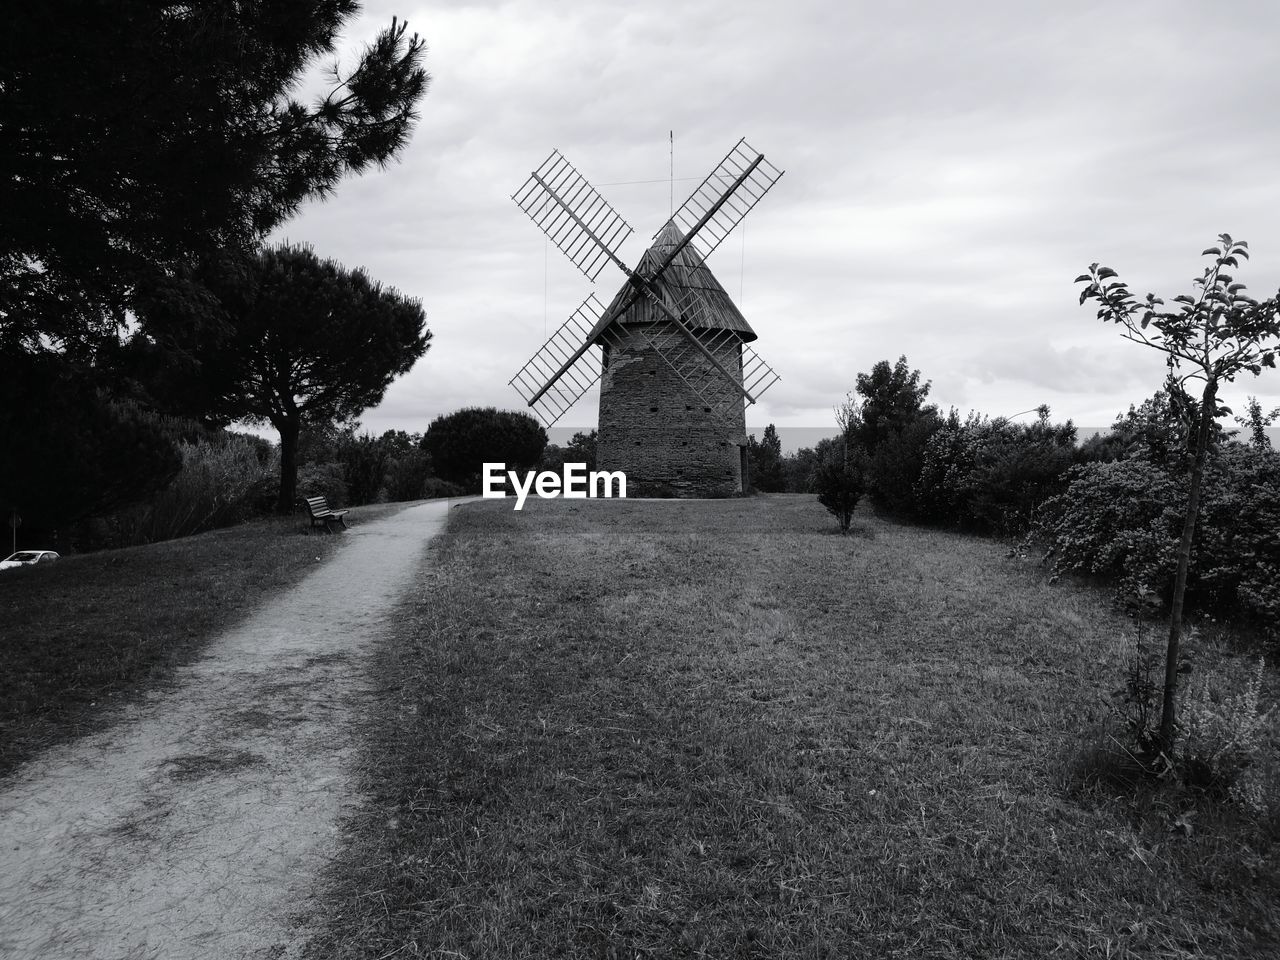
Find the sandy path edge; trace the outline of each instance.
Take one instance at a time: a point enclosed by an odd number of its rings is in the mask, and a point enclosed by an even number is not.
[[[434,501],[352,529],[335,555],[294,586],[212,641],[201,659],[179,670],[176,688],[148,695],[127,720],[97,734],[52,749],[0,782],[0,958],[276,958],[296,956],[307,933],[291,924],[310,898],[318,872],[338,848],[338,818],[354,802],[351,767],[356,747],[353,717],[365,689],[364,657],[410,583],[431,537],[443,530],[450,502]]]

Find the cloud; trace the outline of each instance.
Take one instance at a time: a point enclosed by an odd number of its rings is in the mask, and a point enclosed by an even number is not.
[[[520,406],[509,377],[590,291],[611,296],[623,277],[606,272],[594,287],[563,260],[509,199],[531,170],[558,146],[637,229],[622,255],[633,263],[668,212],[743,134],[787,174],[713,257],[712,267],[760,335],[756,348],[784,377],[748,415],[801,425],[823,425],[860,370],[903,354],[931,380],[937,401],[1000,415],[1048,401],[1058,416],[1105,421],[1158,388],[1164,367],[1078,305],[1072,278],[1093,260],[1116,267],[1138,289],[1176,295],[1200,272],[1198,253],[1223,229],[1250,241],[1257,260],[1239,275],[1258,296],[1280,287],[1280,179],[1274,172],[1280,133],[1272,118],[1280,89],[1270,50],[1280,9],[1258,1],[1233,5],[1230,15],[1190,2],[1082,3],[1049,7],[1002,0],[967,6],[936,0],[893,6],[820,0],[654,3],[509,0],[505,2],[367,3],[346,42],[357,46],[398,13],[427,39],[433,82],[411,145],[391,167],[341,184],[333,200],[310,206],[281,232],[423,300],[435,338],[428,354],[365,422],[420,431],[431,418],[462,405]],[[1231,390],[1280,404],[1280,379],[1272,372]],[[565,418],[579,426],[595,423],[592,393]],[[676,183],[667,184],[672,129]]]

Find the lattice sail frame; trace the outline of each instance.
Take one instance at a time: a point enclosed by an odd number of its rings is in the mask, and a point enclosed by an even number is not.
[[[673,309],[650,288],[686,244],[705,260],[784,173],[751,148],[742,138],[672,216],[686,237],[650,277],[638,277],[618,256],[617,249],[634,230],[581,174],[556,150],[533,172],[512,199],[592,283],[607,260],[612,260],[633,283],[633,290],[596,337],[616,347],[632,336],[620,319],[638,296],[644,295],[675,319],[679,334],[663,336],[637,327],[634,332],[668,364],[697,398],[719,418],[733,412],[744,397],[750,404],[781,378],[744,342],[740,343],[741,366],[737,380],[714,359],[714,350],[737,336],[733,331],[718,329],[710,337],[696,335],[710,306],[692,290]],[[588,297],[509,381],[547,426],[552,425],[601,378],[601,358],[590,336],[607,310],[594,294]],[[716,377],[727,377],[740,395],[710,389]]]
[[[723,391],[713,395],[704,387],[705,381],[703,370],[715,370],[702,363],[703,356],[685,357],[681,364],[663,355],[656,343],[654,348],[698,397],[720,417],[732,410],[736,398],[725,398]],[[781,378],[748,343],[741,343],[741,387],[749,397],[759,397]],[[705,299],[695,291],[691,291],[677,304],[680,314],[691,328],[708,328],[703,319],[710,307]],[[706,337],[699,338],[710,351],[714,352],[736,336],[732,331],[721,329]],[[690,370],[690,361],[698,361]],[[690,348],[685,353],[699,353]]]
[[[510,382],[544,423],[549,428],[601,378],[601,351],[597,349],[578,352],[579,346],[588,339],[593,328],[604,314],[606,306],[592,293],[535,353]],[[620,331],[614,332],[616,325],[605,332],[606,341],[620,343],[626,336]],[[558,376],[554,375],[567,361],[570,365]]]
[[[576,169],[555,149],[545,162],[534,171],[513,198],[520,207],[592,283],[606,262],[617,259],[616,250],[634,230]]]
[[[735,146],[671,217],[684,234],[692,237],[691,243],[705,261],[784,173],[751,148],[743,138]]]

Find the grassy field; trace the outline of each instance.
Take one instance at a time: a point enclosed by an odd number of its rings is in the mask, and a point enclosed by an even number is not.
[[[209,639],[274,592],[296,582],[340,544],[342,536],[305,536],[306,517],[269,519],[153,545],[65,557],[53,565],[0,572],[0,621],[3,625],[0,679],[0,775],[36,753],[43,746],[101,726],[113,707],[148,686],[168,678],[175,667],[197,655]],[[355,524],[407,507],[407,503],[354,508],[347,519]]]
[[[1093,737],[1134,631],[1095,590],[1048,582],[1045,571],[996,543],[858,517],[847,539],[810,497],[768,497],[707,503],[531,500],[519,514],[506,502],[481,502],[455,512],[447,537],[376,664],[382,695],[369,727],[364,786],[371,800],[350,824],[350,845],[335,871],[323,929],[308,947],[312,958],[717,957],[1275,957],[1280,946],[1280,855],[1273,826],[1237,819],[1183,796],[1137,802],[1082,788],[1072,765]]]

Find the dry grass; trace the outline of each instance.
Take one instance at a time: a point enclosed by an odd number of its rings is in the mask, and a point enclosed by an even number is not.
[[[365,786],[371,801],[351,823],[349,848],[334,876],[326,929],[308,948],[315,958],[716,957],[1262,957],[1280,948],[1280,853],[1264,830],[1206,814],[1193,836],[1173,832],[1155,805],[1137,809],[1080,787],[1065,771],[1088,743],[1081,733],[1099,718],[1098,697],[1116,685],[1127,624],[1088,589],[1050,584],[1042,571],[990,542],[857,517],[845,539],[811,498],[783,496],[708,503],[530,501],[520,514],[498,501],[461,509],[377,665],[384,695],[368,732]]]
[[[50,744],[98,728],[114,714],[112,709],[149,686],[169,678],[176,666],[197,656],[207,641],[275,592],[294,583],[341,544],[341,535],[305,536],[306,515],[284,519],[269,519],[153,545],[65,557],[55,564],[0,572],[0,616],[4,669],[0,671],[0,775]],[[355,508],[348,519],[355,525],[405,508],[406,503]]]

